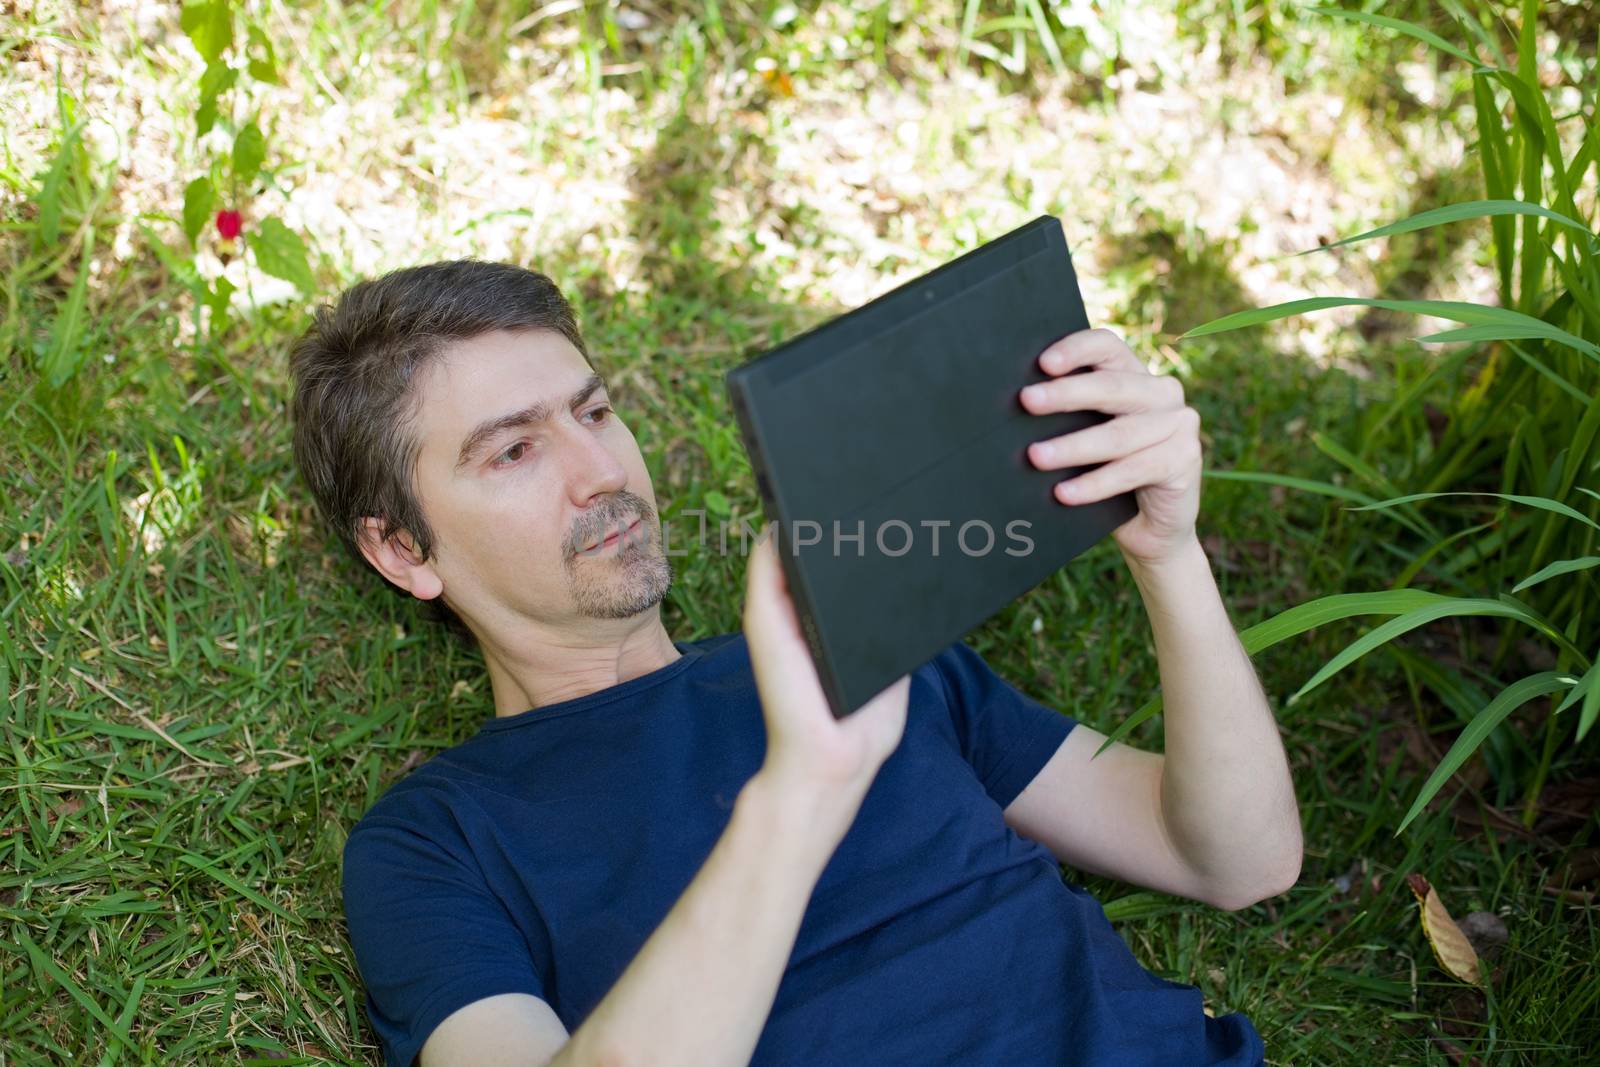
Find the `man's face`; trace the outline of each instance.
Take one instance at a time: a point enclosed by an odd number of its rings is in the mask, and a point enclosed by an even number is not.
[[[632,617],[660,603],[673,576],[663,545],[652,484],[636,440],[611,407],[605,387],[577,349],[558,332],[495,332],[450,345],[414,382],[420,401],[414,429],[422,443],[415,478],[422,509],[435,533],[433,566],[443,583],[447,602],[468,622],[528,618],[555,625],[575,618],[620,619]],[[638,524],[606,544],[589,547],[637,520]]]

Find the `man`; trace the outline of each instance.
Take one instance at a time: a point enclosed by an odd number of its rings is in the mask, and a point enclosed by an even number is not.
[[[828,712],[769,539],[759,540],[748,561],[742,632],[678,643],[664,631],[658,608],[673,579],[649,471],[593,367],[568,305],[548,277],[513,266],[466,260],[415,267],[355,286],[318,316],[293,353],[296,462],[340,539],[400,591],[439,604],[478,641],[496,711],[472,737],[425,762],[386,792],[351,832],[345,851],[344,904],[371,1020],[390,1065],[687,1064],[1258,1064],[1262,1041],[1242,1015],[1208,1018],[1197,989],[1157,979],[1137,963],[1091,896],[1063,880],[1058,862],[1233,910],[1288,889],[1298,877],[1302,841],[1290,778],[1271,712],[1221,602],[1195,532],[1200,480],[1199,420],[1175,378],[1152,376],[1116,336],[1098,329],[1062,339],[1040,356],[1050,380],[1022,397],[1035,414],[1089,407],[1116,417],[1031,449],[1044,469],[1104,464],[1063,485],[1062,506],[1136,489],[1140,514],[1114,532],[1152,619],[1166,710],[1166,756],[1117,745],[1092,759],[1104,736],[1019,693],[959,641],[840,721]]]

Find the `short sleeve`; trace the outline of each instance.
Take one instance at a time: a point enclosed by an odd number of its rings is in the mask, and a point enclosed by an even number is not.
[[[934,657],[935,667],[945,687],[946,697],[963,757],[973,766],[983,786],[1001,808],[1009,806],[1056,751],[1075,725],[1077,720],[1022,693],[995,672],[978,652],[958,641]]]
[[[541,970],[519,928],[460,842],[444,844],[442,837],[392,817],[375,818],[370,814],[355,827],[344,848],[343,897],[350,940],[366,991],[366,1007],[389,1067],[411,1067],[429,1035],[449,1014],[479,999],[505,993],[526,993],[547,999]]]

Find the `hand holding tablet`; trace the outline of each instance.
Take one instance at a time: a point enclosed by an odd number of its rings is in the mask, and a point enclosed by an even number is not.
[[[1041,352],[1088,324],[1059,220],[1045,215],[730,371],[725,380],[792,597],[823,691],[836,718],[848,715],[1138,513],[1132,491],[1065,508],[1052,491],[1055,484],[1089,467],[1043,470],[1030,459],[1029,446],[1108,420],[1109,415],[1088,409],[1035,414],[1019,398],[1024,386],[1053,379],[1039,367]]]

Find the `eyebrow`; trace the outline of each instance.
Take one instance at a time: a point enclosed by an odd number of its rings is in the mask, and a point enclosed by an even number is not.
[[[459,451],[455,469],[459,471],[494,436],[506,430],[547,422],[557,410],[555,402],[540,400],[522,409],[480,423],[465,438]],[[605,388],[604,379],[597,373],[593,373],[567,401],[569,409],[576,408],[586,402],[596,390]]]

